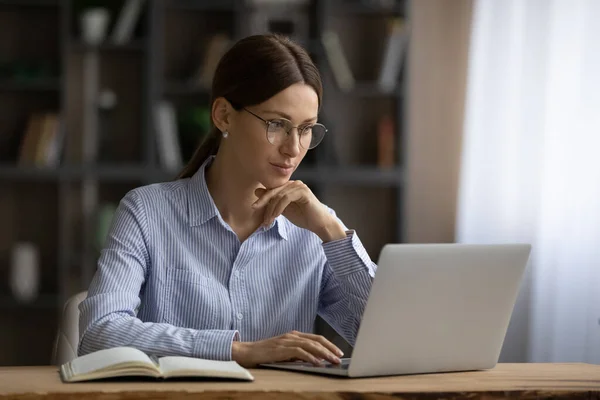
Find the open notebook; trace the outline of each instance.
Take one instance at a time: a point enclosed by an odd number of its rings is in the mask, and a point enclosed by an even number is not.
[[[234,361],[219,361],[177,356],[156,357],[147,355],[138,349],[127,347],[115,347],[84,355],[60,366],[60,377],[65,382],[74,382],[117,377],[137,377],[172,378],[193,377],[235,379],[253,381],[254,379],[250,372]]]

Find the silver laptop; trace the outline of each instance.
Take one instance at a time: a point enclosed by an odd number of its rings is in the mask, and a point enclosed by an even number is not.
[[[361,377],[492,369],[497,363],[531,250],[528,244],[485,245],[465,244],[387,244],[383,248],[378,261],[378,268],[359,330],[351,359],[344,359],[341,365],[325,363],[320,367],[304,362],[287,362],[263,364],[264,367],[351,377]]]

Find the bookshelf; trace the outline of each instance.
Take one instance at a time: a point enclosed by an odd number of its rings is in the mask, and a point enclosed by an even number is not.
[[[0,184],[0,262],[0,322],[3,326],[0,341],[11,344],[10,350],[0,354],[0,365],[18,365],[22,363],[48,364],[58,316],[64,301],[73,294],[86,288],[93,274],[98,253],[96,242],[99,211],[114,206],[127,191],[141,185],[173,179],[179,170],[162,167],[155,130],[155,104],[164,99],[170,101],[178,112],[189,107],[208,106],[209,89],[190,82],[190,77],[201,63],[208,39],[216,33],[225,32],[234,40],[251,33],[247,15],[261,6],[239,0],[146,0],[130,40],[117,45],[107,39],[98,45],[87,45],[81,38],[78,14],[85,5],[105,4],[115,14],[121,9],[124,1],[32,0],[0,0],[0,63],[18,60],[50,60],[50,72],[35,78],[17,79],[6,73],[0,75]],[[408,19],[409,1],[398,1],[389,9],[358,1],[328,0],[309,0],[302,6],[309,22],[306,46],[320,69],[324,83],[324,102],[320,118],[331,132],[319,147],[311,151],[293,178],[305,181],[323,202],[334,208],[347,225],[357,230],[372,258],[377,259],[380,248],[387,242],[401,242],[404,174],[404,87],[402,79],[392,91],[382,91],[376,83],[376,71],[382,59],[385,21],[394,15]],[[59,115],[65,135],[59,165],[19,163],[19,149],[31,113],[50,110]],[[40,248],[40,275],[39,296],[31,302],[21,302],[12,294],[9,283],[12,246],[20,242],[31,242]],[[338,32],[356,80],[352,89],[345,92],[338,87],[320,37],[328,29]],[[385,168],[377,166],[377,123],[385,113],[393,116],[395,124],[395,165]],[[117,103],[106,112],[90,104],[90,96],[97,98],[102,91],[110,91]],[[28,35],[27,48],[21,48],[19,38],[25,35],[24,22],[35,22],[41,28]],[[24,333],[30,326],[43,325],[44,329],[33,345]],[[85,144],[91,135],[97,138],[96,155],[85,154]],[[321,321],[317,326],[320,333],[333,334]],[[109,36],[116,23],[114,16],[108,26]]]

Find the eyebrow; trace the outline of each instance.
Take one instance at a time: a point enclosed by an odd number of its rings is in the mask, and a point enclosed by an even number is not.
[[[289,115],[283,112],[271,110],[265,110],[263,112],[265,113],[269,113],[278,115],[282,117],[291,121],[292,119],[293,118]],[[303,121],[302,123],[309,122],[314,120],[316,121],[318,117],[316,115],[315,117],[309,118]]]

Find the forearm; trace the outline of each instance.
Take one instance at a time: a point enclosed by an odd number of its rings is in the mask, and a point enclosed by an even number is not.
[[[377,266],[371,261],[355,232],[350,232],[348,237],[338,241],[323,244],[327,260],[326,269],[324,273],[325,286],[321,297],[321,313],[324,318],[341,333],[348,342],[353,344],[357,334],[367,301]]]
[[[137,318],[121,313],[113,313],[92,324],[85,330],[78,348],[78,355],[82,355],[103,349],[121,346],[134,347],[148,354],[154,354],[162,356],[183,356],[219,360],[231,360],[231,349],[236,331],[220,330],[197,330],[177,327],[164,323],[155,323],[143,322]]]
[[[345,340],[353,346],[355,342],[366,305],[369,291],[371,286],[371,278],[363,276],[365,274],[358,274],[354,276],[349,276],[337,282],[336,286],[337,300],[329,303],[321,309],[320,315],[337,331],[343,336]]]

